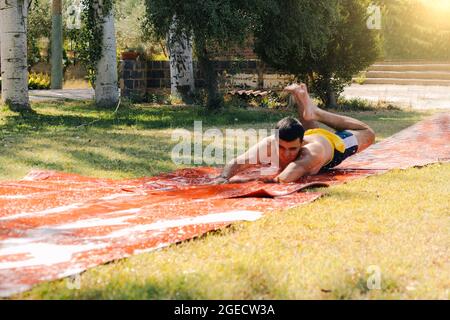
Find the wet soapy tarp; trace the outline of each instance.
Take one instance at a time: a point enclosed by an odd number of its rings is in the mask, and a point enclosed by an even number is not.
[[[220,173],[217,168],[191,168],[145,178],[118,180],[83,177],[79,175],[51,171],[33,170],[20,181],[0,181],[0,296],[7,296],[29,289],[35,284],[76,274],[100,264],[156,249],[199,236],[207,232],[221,228],[237,221],[254,221],[266,214],[281,214],[283,210],[313,201],[321,196],[321,192],[312,192],[307,188],[344,183],[353,179],[383,173],[394,168],[405,168],[450,160],[450,115],[443,113],[421,122],[348,159],[336,169],[289,184],[268,184],[258,181],[220,185],[212,185],[211,181]],[[234,181],[261,177],[260,169],[256,168],[244,173]]]

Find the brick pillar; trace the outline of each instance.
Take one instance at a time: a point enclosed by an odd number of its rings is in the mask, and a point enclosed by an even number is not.
[[[147,79],[147,65],[145,61],[131,60],[121,60],[119,69],[120,79],[121,97],[127,97],[133,99],[143,99],[146,93]]]

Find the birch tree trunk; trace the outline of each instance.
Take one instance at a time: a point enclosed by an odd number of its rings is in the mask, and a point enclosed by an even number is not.
[[[52,24],[51,37],[52,41],[51,43],[52,47],[51,52],[51,89],[62,89],[63,83],[63,45],[62,22],[62,0],[53,0],[52,5]]]
[[[18,111],[27,111],[32,110],[29,103],[28,86],[27,49],[27,20],[28,0],[0,0],[0,21],[1,57],[2,100],[11,110]]]
[[[175,33],[176,25],[175,27],[176,21],[174,17],[173,23],[168,35],[167,42],[169,50],[171,81],[171,95],[181,98],[185,102],[189,102],[189,96],[193,93],[195,86],[193,69],[192,46],[192,42],[189,36],[185,34],[180,35]]]
[[[107,16],[103,18],[103,38],[101,39],[102,43],[102,56],[97,65],[97,71],[95,85],[95,96],[96,104],[100,106],[109,108],[117,105],[119,99],[118,84],[117,85],[118,80],[116,54],[116,43],[114,19],[114,9],[112,9]]]

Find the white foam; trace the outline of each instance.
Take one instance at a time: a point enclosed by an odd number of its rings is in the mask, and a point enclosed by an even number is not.
[[[66,205],[40,211],[33,212],[29,212],[21,213],[5,217],[0,218],[0,221],[6,221],[21,218],[33,216],[38,216],[62,212],[73,209],[78,208],[83,204],[80,203],[76,203],[74,204]]]
[[[0,199],[25,199],[30,198],[30,195],[0,195]]]
[[[79,229],[92,227],[109,226],[126,224],[125,220],[130,218],[129,215],[115,218],[97,218],[81,220],[74,222],[55,226],[54,229],[62,230]],[[134,214],[138,213],[141,209],[136,207],[135,209],[131,209],[112,212],[115,214]]]
[[[162,231],[169,228],[180,227],[191,225],[226,222],[243,221],[255,221],[261,218],[263,212],[256,211],[238,210],[224,212],[211,214],[189,218],[170,220],[163,220],[145,225],[139,225],[115,231],[108,235],[97,237],[94,239],[116,238],[125,237],[135,233],[150,231],[155,230]]]
[[[0,221],[8,221],[13,220],[19,218],[23,218],[27,217],[47,215],[56,213],[60,213],[66,211],[82,207],[82,206],[86,204],[80,203],[73,203],[75,204],[66,205],[48,209],[34,212],[25,212],[0,218]],[[100,198],[99,200],[112,200],[120,198],[131,197],[139,195],[143,195],[138,193],[117,193],[119,194],[114,194]],[[0,196],[0,198],[5,197],[13,199],[18,199],[27,198],[30,196],[17,195],[19,196]]]
[[[43,265],[50,266],[58,263],[69,262],[72,258],[73,254],[107,247],[107,244],[94,244],[92,243],[80,245],[63,245],[48,243],[28,243],[26,244],[7,247],[0,250],[0,255],[11,255],[27,253],[32,257],[25,260],[6,262],[0,263],[0,269],[7,269],[29,267]]]
[[[69,262],[72,258],[73,254],[106,247],[110,244],[108,243],[100,243],[92,241],[125,237],[129,238],[132,235],[148,231],[156,231],[161,232],[169,228],[180,227],[192,225],[240,221],[255,221],[261,218],[262,213],[258,211],[238,210],[223,212],[188,218],[169,220],[163,220],[148,224],[140,225],[136,225],[112,232],[108,235],[95,237],[90,237],[77,240],[84,240],[86,244],[72,245],[61,245],[49,242],[56,236],[62,235],[71,230],[89,227],[126,224],[126,219],[129,219],[129,215],[117,218],[105,219],[98,218],[81,220],[76,222],[54,226],[50,228],[37,228],[29,231],[26,237],[18,238],[11,238],[0,242],[0,256],[23,254],[29,254],[31,258],[24,260],[0,263],[0,269],[6,269],[28,267],[42,265],[51,265],[64,262]],[[134,214],[141,209],[130,209],[116,212]],[[150,251],[158,248],[149,248]],[[142,250],[138,252],[146,252]]]
[[[128,224],[125,221],[131,217],[129,216],[137,213],[142,209],[138,208],[133,208],[135,209],[130,209],[111,212],[110,214],[125,214],[125,216],[114,218],[98,218],[79,220],[74,222],[47,227],[41,227],[29,230],[24,237],[11,238],[0,241],[0,257],[2,253],[2,247],[22,245],[24,244],[38,242],[45,242],[51,240],[52,237],[59,235],[63,235],[71,230],[93,227],[108,226]]]
[[[114,194],[102,197],[98,200],[114,200],[119,198],[132,197],[142,195],[144,194],[136,193],[116,193],[118,194]]]

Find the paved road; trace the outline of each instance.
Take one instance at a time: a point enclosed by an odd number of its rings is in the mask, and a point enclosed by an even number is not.
[[[356,84],[349,87],[344,91],[343,95],[348,98],[360,98],[376,102],[380,101],[385,102],[390,102],[405,107],[410,107],[417,110],[434,109],[450,109],[450,87],[442,86],[424,86],[390,85],[360,85]],[[34,90],[30,91],[30,99],[33,101],[40,101],[66,99],[84,100],[89,99],[93,99],[94,93],[93,89],[66,89],[62,90]]]
[[[361,85],[355,84],[346,88],[343,94],[346,98],[360,98],[376,102],[380,101],[385,102],[390,102],[403,107],[410,107],[417,110],[436,109],[450,109],[450,86],[424,86],[402,85]]]
[[[35,102],[44,101],[52,101],[65,99],[84,100],[94,99],[94,89],[64,89],[62,90],[29,90],[30,100]]]

